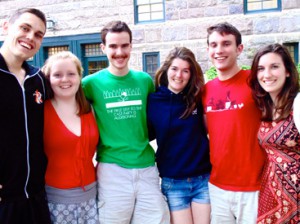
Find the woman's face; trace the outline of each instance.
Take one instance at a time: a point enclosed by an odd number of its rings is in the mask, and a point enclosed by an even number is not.
[[[188,62],[179,58],[175,58],[169,68],[167,72],[168,82],[168,89],[177,94],[178,93],[180,93],[185,88],[189,81],[191,72],[190,71],[190,66]]]
[[[285,83],[287,77],[289,77],[289,73],[287,72],[285,67],[281,56],[275,53],[268,53],[260,57],[258,64],[257,76],[259,83],[264,90],[269,93],[273,101],[274,102],[277,96],[281,91]]]
[[[75,97],[81,83],[81,78],[78,72],[75,64],[71,59],[67,58],[65,59],[59,59],[52,64],[50,71],[50,82],[52,89],[54,93],[54,97],[57,98],[57,97],[64,98]]]

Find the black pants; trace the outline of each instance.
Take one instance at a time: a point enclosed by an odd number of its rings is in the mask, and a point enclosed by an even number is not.
[[[51,224],[49,211],[45,192],[41,192],[27,199],[23,199],[12,201],[13,202],[7,201],[0,201],[0,223],[3,224]]]

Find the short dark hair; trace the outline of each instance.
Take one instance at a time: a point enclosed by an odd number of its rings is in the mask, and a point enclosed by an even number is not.
[[[20,9],[19,9],[12,14],[9,20],[10,23],[14,23],[22,14],[26,13],[30,13],[36,16],[41,19],[45,26],[46,28],[46,18],[45,14],[41,11],[35,8],[22,8]]]
[[[238,46],[242,43],[242,39],[241,34],[237,28],[231,24],[227,22],[222,22],[224,23],[219,23],[215,25],[211,26],[208,28],[207,29],[207,34],[208,32],[207,39],[207,44],[209,44],[209,37],[213,32],[217,32],[221,34],[221,35],[228,34],[226,35],[231,34],[234,36],[235,36],[236,42],[236,46]]]
[[[111,21],[105,26],[104,27],[101,31],[101,36],[102,42],[105,46],[106,42],[106,37],[107,33],[112,32],[116,33],[127,32],[129,34],[130,40],[130,44],[132,41],[132,33],[130,29],[126,23],[121,21]]]

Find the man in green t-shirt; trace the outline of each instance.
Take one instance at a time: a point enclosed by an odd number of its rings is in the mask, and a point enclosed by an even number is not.
[[[99,206],[99,211],[100,223],[146,223],[157,224],[161,223],[165,224],[170,222],[170,218],[168,208],[159,187],[159,178],[155,163],[155,154],[153,148],[149,145],[146,118],[147,95],[155,90],[151,77],[146,73],[129,69],[128,64],[132,47],[132,35],[131,31],[126,23],[119,21],[112,21],[105,26],[101,32],[102,43],[101,47],[108,57],[109,63],[109,67],[84,78],[83,81],[83,88],[86,96],[93,106],[101,138],[97,153],[97,160],[99,164],[97,168]]]

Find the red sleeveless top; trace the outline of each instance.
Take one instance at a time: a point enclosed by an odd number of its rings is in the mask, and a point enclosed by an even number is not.
[[[93,161],[93,157],[96,151],[96,147],[99,139],[99,134],[96,122],[92,112],[80,116],[81,122],[81,135],[78,136],[71,132],[63,123],[56,112],[50,100],[45,101],[44,122],[44,146],[45,152],[48,158],[48,162],[46,174],[46,184],[53,187],[64,189],[79,187],[83,187],[95,181],[96,179],[96,173]]]

